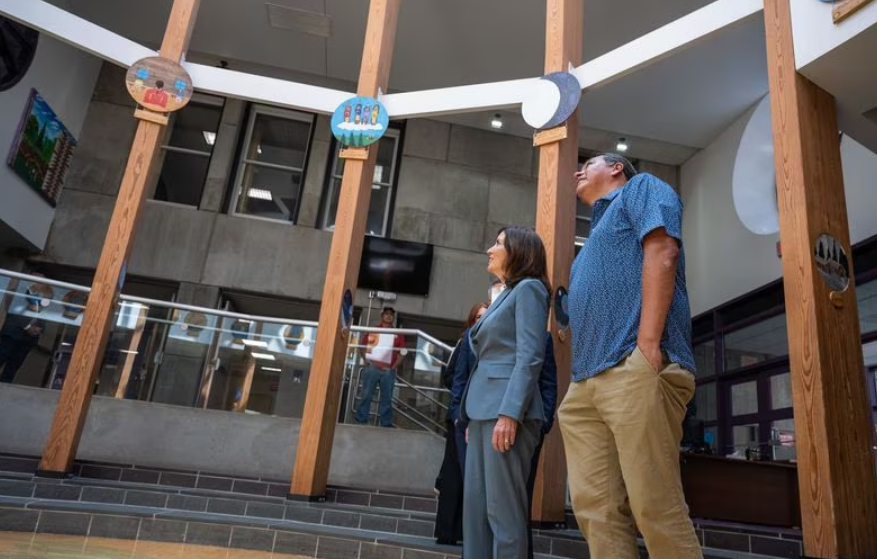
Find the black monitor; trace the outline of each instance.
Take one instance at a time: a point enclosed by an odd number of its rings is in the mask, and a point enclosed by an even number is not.
[[[359,288],[423,296],[428,295],[433,257],[433,245],[366,236],[364,243],[358,280]]]

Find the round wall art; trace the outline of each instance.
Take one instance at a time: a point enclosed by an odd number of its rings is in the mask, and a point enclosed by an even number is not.
[[[575,76],[567,72],[555,72],[544,76],[534,82],[522,104],[522,115],[526,123],[537,130],[543,130],[553,128],[562,124],[577,110],[581,95],[581,86]]]
[[[178,64],[168,59],[161,57],[147,57],[136,62],[130,67],[126,75],[126,86],[129,93],[136,102],[145,108],[154,111],[163,113],[176,111],[184,107],[190,101],[193,91],[191,79],[186,71]]]
[[[331,126],[333,134],[337,140],[347,147],[365,147],[378,141],[385,133],[389,125],[389,118],[386,110],[380,102],[373,98],[360,96],[352,98],[339,105],[332,117]]]

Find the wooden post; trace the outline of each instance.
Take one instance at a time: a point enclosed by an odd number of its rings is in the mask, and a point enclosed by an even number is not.
[[[62,475],[69,471],[75,456],[88,410],[95,378],[103,357],[130,249],[143,204],[145,188],[154,169],[164,131],[162,124],[139,119],[138,125],[117,200],[96,271],[64,386],[61,392],[39,469],[44,475]],[[188,45],[200,0],[174,0],[160,52],[162,57],[179,62]]]
[[[378,146],[373,144],[366,160],[346,159],[322,299],[313,364],[311,369],[290,489],[290,496],[312,498],[323,496],[326,486],[341,389],[341,383],[348,341],[347,334],[342,330],[340,318],[342,299],[346,289],[355,294]],[[376,98],[380,89],[386,92],[393,52],[400,0],[371,0],[357,94]]]
[[[864,371],[854,282],[846,290],[833,292],[823,281],[814,261],[816,239],[823,234],[832,235],[846,252],[850,278],[854,278],[834,98],[797,72],[794,58],[790,0],[766,0],[764,8],[781,239],[783,244],[783,268],[793,394],[796,441],[805,554],[810,557],[833,558],[856,558],[877,557],[877,480],[872,449],[873,427]]]
[[[578,160],[578,116],[575,112],[567,121],[565,138],[539,147],[539,173],[537,198],[536,229],[545,244],[548,257],[548,274],[553,287],[568,287],[570,269],[574,252],[576,198],[573,178]],[[582,56],[583,0],[547,0],[545,73],[569,70],[569,64],[580,65]],[[544,441],[533,497],[532,519],[541,522],[563,522],[565,518],[565,502],[567,473],[562,441],[559,428],[554,428]],[[553,308],[550,320],[557,366],[557,403],[561,402],[569,386],[571,359],[571,348],[568,337],[565,342],[559,338]]]

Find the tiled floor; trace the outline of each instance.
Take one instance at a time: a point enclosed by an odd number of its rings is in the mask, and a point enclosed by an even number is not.
[[[306,559],[299,556],[205,546],[125,540],[44,534],[0,532],[0,559]]]

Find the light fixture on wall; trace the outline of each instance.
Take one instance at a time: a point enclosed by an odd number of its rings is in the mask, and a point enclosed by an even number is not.
[[[620,137],[616,145],[616,150],[619,152],[623,153],[627,151],[628,149],[628,145],[625,137]]]
[[[272,193],[269,190],[257,188],[249,188],[246,195],[250,198],[260,199],[261,200],[272,201],[273,199]]]
[[[491,128],[498,130],[503,128],[503,123],[501,115],[498,113],[496,113],[490,122]]]
[[[207,145],[212,146],[215,144],[216,134],[215,132],[207,131],[202,131],[203,136],[205,141]]]

